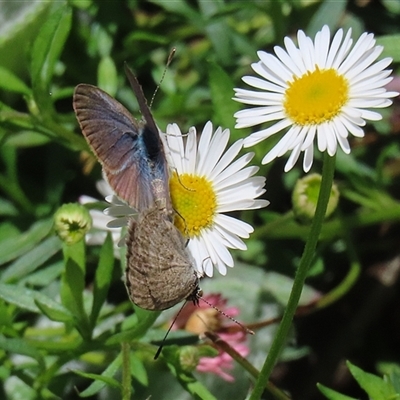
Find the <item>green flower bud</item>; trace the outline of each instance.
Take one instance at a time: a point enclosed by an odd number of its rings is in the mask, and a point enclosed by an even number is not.
[[[295,215],[301,222],[310,222],[314,216],[318,199],[322,179],[321,175],[314,173],[315,174],[310,174],[298,180],[294,188],[292,195],[292,202]],[[333,183],[325,217],[326,218],[330,216],[336,209],[339,201],[339,191],[336,184]]]
[[[60,239],[69,245],[71,245],[80,241],[92,226],[92,219],[87,209],[83,206],[77,203],[69,203],[60,207],[54,215],[54,224],[56,232]]]
[[[194,346],[184,346],[179,349],[179,360],[181,367],[184,371],[189,373],[194,371],[196,368],[199,362],[200,357],[199,354],[198,349]]]

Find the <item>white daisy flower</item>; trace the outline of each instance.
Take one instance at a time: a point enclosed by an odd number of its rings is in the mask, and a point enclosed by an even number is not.
[[[393,61],[390,57],[375,62],[383,50],[383,46],[375,46],[374,34],[363,33],[353,47],[350,29],[345,37],[342,29],[338,30],[331,43],[329,27],[325,26],[316,34],[314,42],[300,30],[297,35],[298,48],[288,36],[284,38],[285,49],[276,45],[274,49],[276,56],[262,51],[258,52],[259,62],[252,64],[252,68],[261,78],[246,76],[242,78],[245,83],[262,91],[235,89],[237,102],[258,106],[236,112],[237,121],[236,128],[244,128],[272,121],[276,121],[271,125],[252,134],[244,140],[244,147],[252,146],[283,130],[287,130],[281,139],[263,159],[263,165],[291,150],[291,154],[285,166],[285,171],[290,170],[298,160],[300,153],[304,152],[303,168],[306,173],[310,170],[313,161],[314,139],[316,137],[318,150],[322,152],[327,151],[331,157],[336,153],[338,144],[345,153],[350,153],[348,138],[349,133],[356,137],[363,137],[366,120],[376,121],[382,118],[380,114],[369,109],[387,107],[393,103],[389,98],[397,96],[397,92],[389,92],[383,87],[393,79],[389,76],[392,70],[384,70]]]
[[[235,160],[243,145],[243,140],[236,141],[225,153],[230,134],[229,129],[223,130],[219,128],[213,133],[212,123],[208,122],[205,126],[198,142],[195,128],[190,128],[185,144],[179,127],[175,124],[168,125],[166,138],[167,144],[166,153],[171,170],[170,183],[170,193],[173,206],[176,212],[175,224],[185,237],[189,237],[188,250],[195,261],[195,266],[198,271],[212,277],[214,265],[223,276],[227,273],[227,267],[233,267],[234,261],[227,248],[245,250],[246,246],[241,238],[248,238],[254,227],[244,222],[224,214],[237,210],[257,209],[268,205],[268,201],[256,199],[264,193],[265,178],[260,176],[253,176],[258,172],[259,168],[255,166],[247,166],[255,154],[250,152]]]

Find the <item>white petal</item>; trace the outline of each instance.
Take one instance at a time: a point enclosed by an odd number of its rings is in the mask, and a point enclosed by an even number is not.
[[[269,91],[276,92],[284,94],[285,90],[282,86],[274,84],[266,80],[255,77],[250,76],[246,76],[241,79],[245,82],[245,83],[253,87],[264,90]]]
[[[310,170],[313,163],[313,152],[314,146],[312,142],[304,151],[303,168],[303,169],[306,173]]]
[[[197,155],[197,133],[195,127],[191,127],[189,130],[185,148],[185,152],[184,169],[182,172],[192,174],[195,172]]]
[[[286,164],[285,163],[284,171],[287,172],[291,169],[293,168],[299,157],[300,153],[301,149],[300,151],[301,146],[299,144],[292,152]]]
[[[223,170],[229,166],[240,151],[242,149],[243,145],[243,140],[238,140],[229,148],[221,158],[213,170],[209,175],[210,180],[212,180],[216,178],[219,174],[221,174]]]
[[[258,55],[260,59],[263,63],[266,68],[271,71],[279,71],[279,78],[283,80],[282,81],[286,82],[292,80],[293,75],[291,71],[276,57],[270,54],[263,52],[258,52]]]
[[[350,154],[351,149],[347,138],[340,135],[338,135],[336,136],[339,144],[342,150],[343,150],[345,154]]]
[[[250,234],[254,231],[253,227],[249,224],[245,222],[229,216],[222,214],[218,214],[215,218],[215,223],[222,227],[226,228],[230,232],[240,237],[244,238],[248,238]]]
[[[208,152],[205,158],[204,157],[204,162],[203,166],[198,168],[197,172],[202,175],[209,176],[211,172],[214,168],[218,162],[226,147],[229,141],[230,133],[229,129],[225,129],[222,133],[220,126],[215,132],[211,139]]]

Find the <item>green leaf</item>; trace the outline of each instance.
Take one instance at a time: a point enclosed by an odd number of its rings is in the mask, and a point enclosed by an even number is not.
[[[233,133],[235,124],[234,113],[240,109],[240,104],[231,100],[234,94],[233,89],[234,85],[232,80],[229,76],[220,66],[215,63],[209,63],[209,82],[214,112],[213,121],[225,128],[229,128]]]
[[[332,400],[357,400],[357,399],[343,395],[333,390],[328,388],[323,385],[318,383],[317,386],[317,387],[320,391],[327,399]]]
[[[0,335],[0,348],[8,352],[16,354],[24,355],[32,358],[36,360],[42,370],[45,369],[45,365],[43,357],[39,351],[34,347],[30,345],[27,341],[19,338],[6,338]]]
[[[93,293],[93,302],[91,314],[90,318],[92,327],[94,327],[99,314],[101,308],[106,298],[111,281],[113,268],[114,264],[113,245],[112,238],[109,232],[100,252],[99,264],[96,270],[96,272]]]
[[[71,27],[72,12],[65,2],[54,2],[50,14],[40,30],[34,42],[32,50],[32,59],[31,66],[32,82],[35,96],[38,103],[42,108],[51,103],[51,98],[49,95],[49,88],[54,72],[55,65],[62,51]]]
[[[130,365],[131,375],[142,385],[147,387],[149,382],[148,381],[148,377],[147,372],[142,361],[137,357],[136,356],[134,352],[131,352],[130,357]]]
[[[375,375],[370,373],[365,372],[359,368],[347,361],[347,365],[351,373],[356,380],[359,384],[367,393],[371,399],[389,399],[393,397],[396,393],[393,387],[390,383]]]
[[[0,66],[0,88],[13,92],[29,95],[31,94],[30,88],[20,79],[10,71],[4,67]]]
[[[144,336],[148,330],[152,327],[155,321],[161,313],[160,311],[149,311],[143,310],[138,307],[134,306],[136,315],[136,312],[139,316],[139,320],[137,324],[134,328],[117,334],[109,338],[106,342],[107,345],[111,345],[120,343],[124,341],[129,341],[136,340]]]
[[[285,275],[274,272],[268,272],[265,281],[262,286],[275,297],[279,303],[284,305],[287,304],[288,299],[293,285],[293,279]],[[305,285],[303,289],[299,303],[301,305],[306,305],[313,301],[318,295],[317,291],[309,286]]]
[[[50,139],[46,136],[40,133],[33,131],[25,130],[27,131],[20,131],[9,136],[8,136],[6,141],[7,145],[20,148],[27,148],[32,147],[41,146],[50,142]]]
[[[46,315],[51,321],[68,322],[73,322],[74,319],[72,314],[60,304],[53,301],[49,301],[45,303],[39,300],[35,300],[35,303],[45,316]]]
[[[36,286],[43,287],[47,286],[58,278],[64,270],[64,263],[62,260],[48,266],[21,279],[18,283],[28,286]]]
[[[2,275],[2,281],[7,282],[15,281],[23,277],[28,275],[42,265],[61,249],[61,242],[59,238],[54,236],[48,238],[22,256],[5,269],[4,273]]]
[[[17,285],[8,284],[0,283],[0,298],[9,303],[13,304],[22,309],[28,310],[36,313],[40,313],[40,309],[36,306],[35,301],[37,301],[46,306],[55,310],[65,311],[65,309],[53,300],[47,296],[40,292]]]
[[[392,57],[394,62],[400,62],[400,34],[395,34],[397,35],[392,35],[382,36],[377,38],[376,40],[376,44],[384,46],[384,50],[380,56],[380,58],[387,57]]]
[[[82,269],[72,258],[67,258],[65,269],[62,279],[61,294],[62,302],[67,309],[76,317],[76,327],[82,335],[83,337],[88,339],[90,336],[90,330],[88,318],[84,308],[83,297],[83,293],[85,285],[84,276]]]
[[[91,373],[86,373],[82,371],[78,370],[72,370],[72,372],[76,373],[76,374],[86,378],[92,379],[98,382],[100,382],[105,384],[103,387],[107,385],[117,388],[121,388],[121,384],[115,379],[113,378],[100,375]],[[87,397],[90,395],[86,394],[85,396],[83,391],[80,395],[80,397]]]
[[[344,13],[346,9],[346,1],[323,1],[317,11],[313,16],[307,28],[306,32],[310,37],[314,37],[317,32],[325,25],[328,25],[331,31],[334,31],[339,24],[340,19],[343,18]],[[329,16],[329,18],[326,17]]]
[[[80,397],[89,397],[94,395],[106,386],[107,383],[115,387],[115,382],[117,382],[119,388],[121,386],[116,380],[112,378],[121,366],[122,364],[122,354],[120,353],[104,371],[101,375],[89,374],[85,376],[96,380],[86,389],[80,393]],[[81,371],[73,371],[76,373],[83,376]]]
[[[118,85],[118,75],[116,67],[114,62],[111,57],[107,56],[102,58],[99,64],[98,69],[98,86],[112,96],[113,96],[117,93]]]
[[[52,227],[52,220],[46,219],[47,220],[42,220],[32,225],[32,226],[28,231],[23,233],[16,237],[15,236],[8,239],[2,240],[0,244],[0,265],[1,265],[16,258],[30,250],[46,236],[50,231]]]

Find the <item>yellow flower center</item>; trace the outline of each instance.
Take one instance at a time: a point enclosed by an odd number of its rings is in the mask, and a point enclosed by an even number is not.
[[[175,171],[170,179],[170,189],[172,204],[176,212],[175,220],[174,222],[177,227],[185,236],[192,237],[199,235],[202,229],[209,227],[213,224],[215,212],[217,205],[215,192],[210,182],[206,178],[190,174],[183,174],[178,176]]]
[[[308,72],[299,78],[294,78],[294,81],[290,83],[288,88],[285,93],[284,106],[287,115],[294,123],[302,126],[307,125],[317,125],[331,120],[339,114],[343,106],[349,100],[349,85],[347,79],[337,73],[336,69],[325,69],[321,70],[317,68],[314,72]]]

